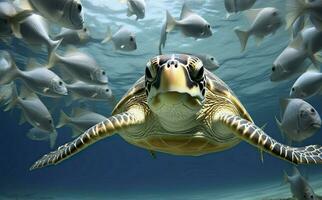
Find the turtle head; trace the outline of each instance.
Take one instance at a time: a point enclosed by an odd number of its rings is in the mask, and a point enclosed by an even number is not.
[[[148,104],[151,110],[157,115],[162,118],[165,118],[173,121],[181,119],[184,120],[196,114],[201,109],[205,96],[205,77],[203,64],[201,60],[196,57],[181,54],[179,55],[164,55],[156,56],[147,63],[145,74],[145,84]]]

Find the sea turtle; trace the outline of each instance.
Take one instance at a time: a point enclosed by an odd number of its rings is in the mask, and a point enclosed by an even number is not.
[[[156,152],[162,152],[177,155],[196,156],[225,150],[234,146],[240,142],[245,141],[260,149],[280,158],[296,164],[322,164],[322,147],[318,145],[311,145],[303,147],[292,147],[279,143],[254,124],[252,119],[235,95],[224,82],[203,67],[202,61],[197,57],[181,54],[155,56],[148,62],[145,71],[145,76],[139,79],[120,101],[114,109],[111,117],[89,129],[73,141],[61,146],[57,150],[45,155],[33,165],[31,169],[39,168],[58,163],[68,158],[94,143],[117,133],[129,143]]]

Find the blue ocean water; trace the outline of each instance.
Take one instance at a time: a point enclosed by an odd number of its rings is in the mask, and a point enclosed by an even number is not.
[[[173,156],[158,152],[154,160],[146,150],[130,145],[117,135],[101,141],[58,165],[29,172],[29,167],[41,156],[51,150],[47,142],[32,141],[25,136],[31,125],[18,125],[21,113],[15,109],[14,113],[0,111],[1,132],[0,149],[0,199],[120,199],[250,199],[268,185],[282,182],[283,170],[290,170],[292,165],[265,153],[263,164],[257,149],[244,142],[229,150],[197,157]],[[272,63],[287,45],[290,33],[282,28],[273,35],[266,38],[261,45],[257,47],[252,37],[244,53],[240,53],[240,44],[233,30],[235,26],[248,27],[247,18],[242,14],[233,15],[229,20],[225,19],[226,12],[222,0],[186,0],[186,4],[212,24],[215,32],[212,37],[200,40],[183,37],[179,32],[169,33],[164,53],[182,52],[197,53],[209,53],[215,56],[221,65],[219,70],[213,71],[230,86],[247,109],[258,126],[266,125],[265,132],[279,141],[283,141],[275,122],[275,116],[279,116],[279,99],[288,96],[289,90],[295,79],[276,83],[272,83],[269,79]],[[136,80],[143,75],[146,61],[157,54],[161,27],[165,19],[165,9],[169,10],[175,17],[179,16],[183,0],[169,1],[171,0],[147,1],[146,18],[138,21],[126,16],[126,6],[115,0],[82,0],[86,23],[93,37],[104,38],[109,25],[114,33],[121,24],[136,32],[138,47],[136,51],[128,53],[116,52],[111,45],[92,42],[80,48],[84,52],[90,53],[107,72],[112,89],[116,99],[120,99]],[[13,54],[18,66],[25,66],[28,58],[34,57],[46,64],[47,52],[31,48],[15,38],[11,44],[0,43],[0,49],[9,51]],[[95,111],[109,117],[114,105],[108,102],[99,103],[92,102],[88,105]],[[285,2],[277,0],[264,1],[258,0],[254,8],[273,6],[279,9],[285,14]],[[57,146],[71,140],[71,130],[67,128],[58,129]],[[299,168],[307,172],[312,179],[321,175],[322,170],[321,166],[307,166]],[[58,107],[66,110],[64,102],[43,98],[49,109]],[[321,130],[316,135],[300,144],[322,144]],[[307,101],[315,107],[322,114],[321,97],[317,96]],[[266,195],[274,194],[275,190],[267,190]],[[56,123],[58,119],[58,112],[53,115]],[[64,48],[58,50],[63,53]]]

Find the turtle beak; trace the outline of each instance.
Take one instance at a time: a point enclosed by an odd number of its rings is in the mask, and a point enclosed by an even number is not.
[[[160,82],[158,83],[159,88],[155,87],[158,91],[158,93],[164,93],[173,92],[185,94],[188,94],[193,97],[197,97],[201,96],[199,86],[191,80],[188,72],[184,66],[182,66],[182,64],[175,60],[171,60],[165,64],[162,68],[158,77]]]

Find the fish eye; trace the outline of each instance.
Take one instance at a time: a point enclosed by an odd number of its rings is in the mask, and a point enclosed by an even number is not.
[[[291,90],[292,90],[293,93],[295,90],[294,86]]]
[[[60,81],[57,83],[61,86],[64,84],[62,83],[64,82]]]
[[[104,71],[102,71],[102,75],[106,75],[106,72]]]
[[[49,123],[52,124],[52,120],[50,118]]]
[[[310,198],[313,199],[313,195],[311,195]]]
[[[108,87],[105,91],[108,92],[109,92],[109,91]]]
[[[309,110],[313,113],[315,113],[315,110],[312,108]]]
[[[133,42],[134,41],[134,37],[132,36],[130,36],[130,41]]]
[[[87,32],[87,28],[84,28],[83,31],[86,32]]]
[[[272,66],[272,71],[274,72],[276,70],[275,65],[273,68]]]
[[[209,59],[212,61],[214,61],[214,58],[212,57]]]
[[[210,25],[208,24],[206,25],[207,29],[210,29]]]
[[[274,16],[277,16],[278,13],[275,11],[271,14]]]
[[[82,6],[83,5],[79,4],[77,6],[79,12],[83,11],[82,10]]]

